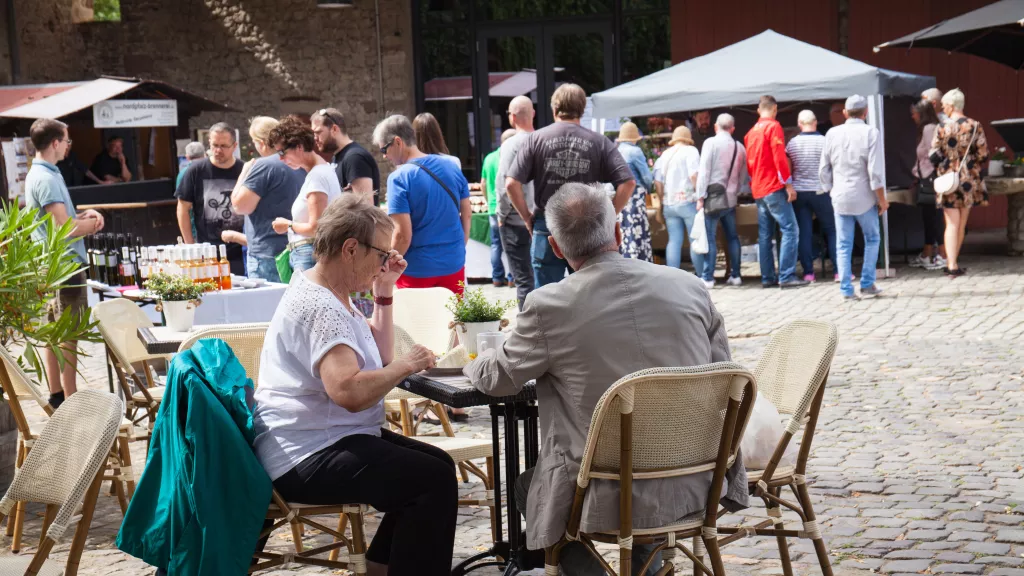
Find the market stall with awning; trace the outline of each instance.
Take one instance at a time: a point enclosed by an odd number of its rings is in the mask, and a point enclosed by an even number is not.
[[[705,55],[688,60],[625,84],[592,95],[595,117],[604,118],[647,116],[729,107],[748,107],[756,104],[761,95],[772,94],[780,104],[816,101],[842,100],[853,94],[861,94],[869,99],[868,121],[878,128],[883,137],[883,155],[890,136],[885,132],[884,97],[917,97],[924,90],[935,86],[935,78],[882,69],[766,29],[757,35]],[[898,172],[900,180],[909,181],[911,159],[905,162],[886,162],[887,176]],[[884,253],[885,269],[889,270],[888,221],[883,219],[886,236]],[[913,144],[895,148],[913,150]]]
[[[26,137],[33,120],[52,117],[67,123],[75,161],[82,166],[105,151],[108,140],[115,137],[123,140],[123,153],[131,178],[115,178],[98,184],[93,178],[67,182],[77,208],[92,207],[109,213],[109,231],[141,237],[148,243],[170,243],[176,238],[177,224],[174,215],[174,182],[179,170],[179,147],[191,140],[188,125],[189,119],[207,111],[230,111],[229,107],[160,81],[129,78],[103,77],[88,81],[0,87],[0,135],[3,139],[5,199],[16,201],[23,192],[23,181],[33,154]]]

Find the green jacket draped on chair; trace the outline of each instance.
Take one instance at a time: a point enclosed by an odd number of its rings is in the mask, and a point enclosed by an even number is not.
[[[123,551],[167,571],[170,576],[230,575],[247,573],[271,497],[272,483],[251,449],[254,436],[252,413],[246,399],[252,392],[252,383],[228,345],[220,339],[206,339],[174,357],[168,369],[167,386],[152,436],[147,463],[118,535],[117,546]]]

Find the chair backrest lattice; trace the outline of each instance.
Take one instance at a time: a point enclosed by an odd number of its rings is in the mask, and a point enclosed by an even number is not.
[[[452,342],[452,331],[449,327],[455,316],[445,307],[454,293],[445,288],[436,287],[434,288],[407,288],[396,290],[394,294],[393,307],[394,324],[405,330],[415,343],[421,344],[440,356],[448,351]]]
[[[50,417],[0,503],[0,512],[8,516],[15,502],[21,501],[60,506],[47,534],[53,541],[59,541],[79,504],[105,462],[116,437],[122,418],[122,403],[114,394],[92,390],[81,390],[72,395]]]
[[[152,327],[153,323],[144,312],[134,303],[126,299],[119,298],[98,303],[93,307],[92,314],[93,319],[97,321],[99,330],[105,342],[119,362],[125,365],[125,369],[133,363],[155,357],[148,353],[145,347],[138,337],[138,329],[144,327]]]
[[[803,420],[816,394],[828,375],[838,342],[838,333],[835,325],[828,322],[808,320],[798,320],[787,324],[774,332],[754,371],[759,391],[774,404],[781,414],[791,416],[794,423]]]
[[[224,340],[229,346],[245,370],[247,376],[253,380],[254,387],[258,385],[260,362],[264,342],[269,323],[252,323],[202,329],[190,335],[179,347],[179,352],[190,349],[196,342],[202,339],[214,338]]]
[[[730,462],[735,458],[756,390],[753,375],[740,365],[724,362],[692,367],[648,369],[625,376],[608,389],[598,402],[593,417],[578,481],[581,486],[587,486],[590,477],[615,478],[620,470],[621,442],[621,413],[632,413],[632,470],[635,478],[681,476],[714,469],[723,437],[730,397],[740,403],[729,452]]]

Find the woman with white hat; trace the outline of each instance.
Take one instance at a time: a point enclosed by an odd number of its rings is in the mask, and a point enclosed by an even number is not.
[[[691,234],[697,210],[696,182],[699,170],[700,154],[695,146],[689,129],[683,125],[674,129],[668,148],[655,163],[654,168],[655,187],[661,202],[661,213],[668,230],[668,243],[666,249],[666,262],[668,266],[679,268],[681,263],[681,253],[684,239]],[[691,244],[690,257],[698,276],[702,274],[705,256],[695,252]]]
[[[627,122],[621,126],[618,138],[618,150],[634,175],[637,185],[630,200],[619,215],[619,221],[622,232],[622,242],[619,249],[623,256],[652,262],[652,253],[650,229],[645,197],[652,184],[652,175],[647,163],[647,157],[637,144],[642,138],[635,123]]]

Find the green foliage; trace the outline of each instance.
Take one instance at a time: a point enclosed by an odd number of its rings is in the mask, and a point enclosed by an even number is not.
[[[194,301],[199,300],[204,292],[211,291],[217,288],[214,284],[209,282],[195,283],[185,275],[174,275],[163,273],[158,273],[151,276],[146,282],[147,291],[163,301]]]
[[[66,308],[54,323],[46,322],[46,307],[60,286],[84,268],[74,260],[68,249],[71,239],[72,223],[70,219],[63,226],[55,227],[49,214],[41,220],[37,209],[23,209],[12,203],[0,208],[0,344],[7,346],[18,344],[24,347],[22,359],[28,369],[41,379],[44,372],[37,349],[46,348],[53,350],[63,368],[63,356],[57,347],[63,342],[80,340],[96,342],[101,340],[90,317],[90,309],[85,309],[81,316]],[[45,239],[38,243],[31,234],[41,227],[45,232]]]
[[[94,14],[94,21],[119,22],[121,19],[120,0],[94,0],[93,6]]]
[[[466,289],[462,296],[455,294],[450,298],[446,308],[453,313],[455,321],[466,323],[499,321],[506,311],[516,306],[516,301],[512,300],[491,302],[486,299],[482,289],[471,290]],[[464,287],[464,283],[459,284]]]

